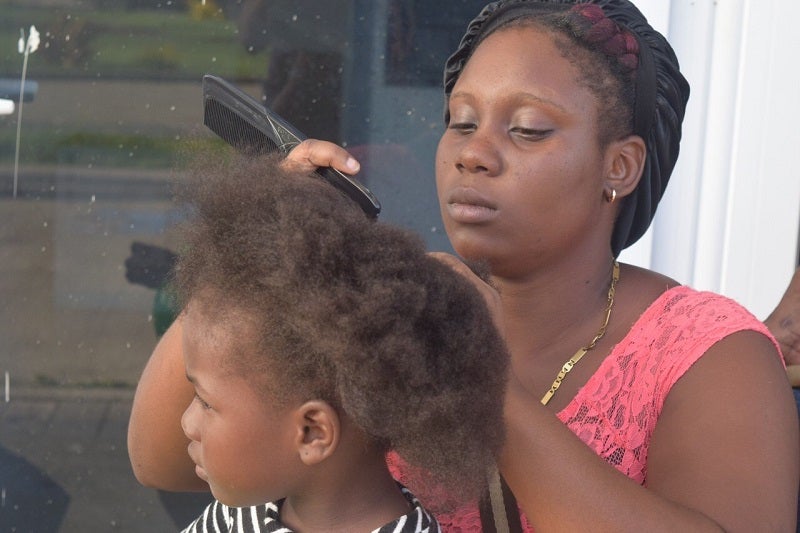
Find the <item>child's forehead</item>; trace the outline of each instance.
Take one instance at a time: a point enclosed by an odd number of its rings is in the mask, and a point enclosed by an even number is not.
[[[242,305],[237,304],[229,298],[225,298],[218,290],[209,289],[198,293],[190,299],[185,308],[184,314],[191,322],[190,327],[195,329],[194,335],[206,337],[208,341],[222,342],[226,341],[231,343],[237,340],[244,340],[251,343],[257,341],[257,322],[255,316],[255,312]]]
[[[267,357],[262,353],[263,347],[252,321],[244,313],[216,312],[213,305],[191,305],[201,302],[192,300],[184,312],[183,320],[183,340],[185,356],[205,359],[226,374],[241,374],[258,359],[259,367],[267,362]]]

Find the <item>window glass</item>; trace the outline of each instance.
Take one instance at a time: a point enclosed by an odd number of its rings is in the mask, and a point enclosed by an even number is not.
[[[170,199],[171,186],[180,176],[180,162],[194,153],[231,149],[203,126],[201,79],[205,73],[220,76],[266,103],[308,135],[343,143],[363,162],[363,178],[383,204],[382,218],[415,229],[433,250],[449,248],[438,215],[433,182],[433,156],[442,125],[441,68],[448,53],[454,49],[466,22],[477,12],[484,1],[365,0],[1,0],[0,5],[0,225],[0,529],[12,531],[170,531],[187,524],[208,496],[164,493],[138,486],[128,463],[125,434],[135,383],[159,335],[174,313],[161,287],[177,246],[167,231],[177,216]]]

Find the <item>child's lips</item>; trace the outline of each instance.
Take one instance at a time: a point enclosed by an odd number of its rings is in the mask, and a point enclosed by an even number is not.
[[[204,481],[208,482],[208,478],[207,474],[205,470],[197,459],[195,459],[193,451],[194,451],[193,447],[195,444],[194,442],[190,442],[187,449],[189,457],[195,464],[195,474],[199,477]]]
[[[198,477],[203,480],[203,481],[208,482],[208,477],[206,472],[202,466],[198,464],[196,464],[195,468],[195,472]]]

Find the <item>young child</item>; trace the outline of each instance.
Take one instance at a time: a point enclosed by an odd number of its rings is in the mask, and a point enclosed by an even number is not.
[[[276,160],[240,159],[214,166],[205,165],[186,190],[190,216],[183,230],[184,252],[179,256],[175,283],[182,305],[183,352],[187,376],[197,395],[181,419],[198,476],[208,483],[216,500],[186,531],[440,531],[435,519],[390,474],[384,457],[390,449],[464,500],[478,494],[503,442],[502,409],[508,357],[482,298],[467,280],[424,252],[423,243],[406,231],[368,219],[353,202],[317,177],[283,171]]]

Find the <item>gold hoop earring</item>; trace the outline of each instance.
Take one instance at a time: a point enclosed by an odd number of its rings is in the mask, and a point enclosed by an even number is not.
[[[606,193],[606,199],[608,203],[614,203],[616,199],[617,195],[617,194],[616,190],[612,188],[610,194]]]

